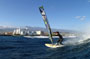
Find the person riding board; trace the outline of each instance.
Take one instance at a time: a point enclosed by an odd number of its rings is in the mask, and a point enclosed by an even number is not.
[[[55,33],[55,35],[59,36],[59,39],[57,41],[57,45],[61,44],[62,46],[63,44],[62,45],[63,37],[62,36],[58,31],[53,33]]]

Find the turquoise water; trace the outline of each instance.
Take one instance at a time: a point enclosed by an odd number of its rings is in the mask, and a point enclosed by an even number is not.
[[[58,48],[54,48],[54,49],[46,47],[44,44],[46,43],[50,43],[51,42],[47,39],[45,39],[41,38],[43,39],[31,38],[19,37],[11,36],[0,36],[0,59],[90,59],[90,40],[88,39],[83,42],[84,43],[78,42],[79,39],[78,38],[74,38],[70,39],[71,38],[65,38],[63,44],[66,46]],[[54,42],[58,41],[56,40],[58,39],[54,39]]]

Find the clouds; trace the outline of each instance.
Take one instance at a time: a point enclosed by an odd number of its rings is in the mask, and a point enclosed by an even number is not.
[[[74,18],[81,20],[82,21],[86,19],[86,16],[77,16]]]
[[[90,2],[90,0],[87,1]]]

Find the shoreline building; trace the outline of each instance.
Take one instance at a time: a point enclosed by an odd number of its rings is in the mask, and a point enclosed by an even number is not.
[[[44,32],[40,30],[38,31],[36,31],[36,35],[44,35]]]
[[[30,35],[30,31],[27,29],[21,29],[19,28],[13,31],[13,35]]]
[[[19,28],[13,31],[13,35],[26,35],[37,36],[44,35],[44,32],[40,30],[38,31],[30,31],[30,30],[26,28],[27,29],[21,29]]]

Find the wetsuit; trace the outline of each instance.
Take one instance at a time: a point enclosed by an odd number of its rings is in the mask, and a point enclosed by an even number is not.
[[[57,42],[57,44],[62,44],[63,39],[62,35],[61,35],[58,33],[59,38]]]

